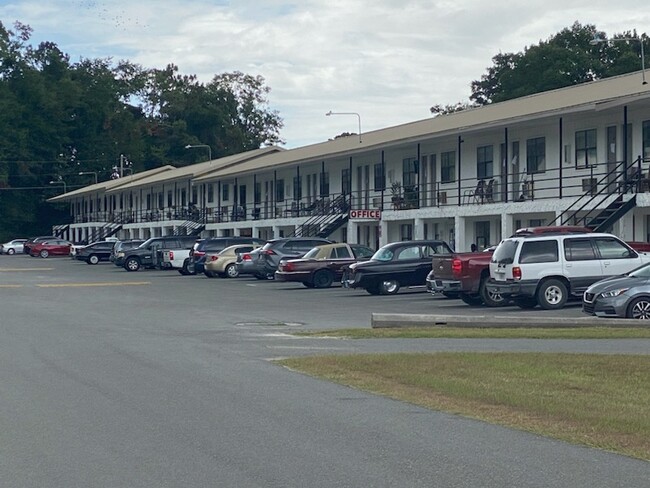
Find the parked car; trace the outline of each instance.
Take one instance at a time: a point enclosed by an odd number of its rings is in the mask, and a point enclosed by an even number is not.
[[[114,242],[109,260],[114,263],[119,256],[123,258],[126,250],[135,248],[142,244],[145,240],[133,239],[128,240],[119,240]]]
[[[31,248],[38,243],[43,241],[61,239],[56,236],[39,236],[37,237],[33,237],[28,239],[24,242],[23,247],[23,254],[31,254]]]
[[[588,288],[583,295],[583,312],[600,317],[621,318],[628,318],[650,320],[650,263],[625,274],[604,279],[595,283]]]
[[[250,252],[239,254],[237,257],[236,265],[239,276],[246,275],[252,275],[259,279],[267,279],[267,275],[259,275],[257,265],[258,257],[262,248],[258,248]]]
[[[40,256],[42,258],[46,258],[50,256],[69,256],[72,243],[68,241],[56,238],[58,239],[55,239],[34,243],[30,250],[30,255],[34,257]]]
[[[493,254],[490,265],[490,279],[487,286],[490,291],[511,298],[520,308],[533,308],[537,305],[545,309],[559,309],[565,306],[568,299],[581,297],[588,287],[597,281],[608,277],[626,273],[650,261],[650,255],[639,253],[615,236],[602,233],[589,233],[578,235],[564,234],[548,235],[537,235],[509,238],[502,241]]]
[[[352,288],[363,288],[372,295],[385,294],[396,294],[402,286],[426,286],[426,278],[431,269],[433,257],[438,254],[448,254],[453,252],[446,242],[438,240],[420,240],[418,241],[404,241],[387,244],[378,250],[369,261],[355,263],[349,266],[342,279],[342,286]]]
[[[357,244],[335,243],[314,247],[301,258],[287,260],[282,258],[274,277],[279,281],[286,281],[299,282],[309,288],[329,288],[333,282],[340,282],[343,274],[343,268],[356,262],[370,259],[374,253],[373,249]]]
[[[18,253],[23,253],[24,244],[28,239],[14,239],[8,242],[3,244],[0,248],[0,254],[4,254],[11,255]]]
[[[255,270],[254,275],[261,279],[273,279],[275,271],[278,269],[279,264],[282,259],[289,259],[300,258],[313,248],[317,246],[332,243],[330,240],[316,237],[290,237],[269,240],[256,255],[256,259],[253,263]]]
[[[88,264],[94,265],[99,263],[101,261],[109,261],[114,244],[112,241],[99,241],[81,248],[77,250],[75,257],[77,260],[84,261]]]
[[[239,277],[239,272],[236,265],[238,255],[253,251],[255,248],[262,247],[258,244],[238,244],[228,247],[216,254],[207,254],[204,266],[204,274],[208,277],[212,278],[216,276],[234,278]]]
[[[136,248],[128,249],[124,251],[124,256],[118,256],[114,263],[118,266],[122,266],[128,271],[138,271],[141,267],[148,268],[155,268],[157,264],[156,260],[158,257],[157,251],[161,249],[170,248],[181,248],[185,246],[191,247],[197,239],[196,236],[167,236],[150,238]]]
[[[190,252],[188,262],[179,271],[182,275],[204,273],[204,266],[207,253],[216,254],[228,247],[238,244],[263,245],[266,241],[257,238],[247,237],[220,237],[216,238],[210,238],[199,240]]]

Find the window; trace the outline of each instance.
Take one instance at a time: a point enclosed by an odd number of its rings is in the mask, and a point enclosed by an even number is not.
[[[564,247],[565,257],[567,261],[578,261],[593,260],[597,259],[590,239],[586,239],[566,239],[564,242]]]
[[[301,176],[294,176],[293,179],[293,199],[296,200],[301,200],[302,196],[302,180]]]
[[[546,170],[545,165],[545,137],[536,138],[527,140],[527,173],[530,174],[543,172]]]
[[[408,247],[403,249],[399,252],[397,256],[397,260],[405,260],[420,259],[420,250],[419,246],[414,246],[412,247]]]
[[[413,224],[404,224],[400,225],[400,240],[402,241],[413,240]]]
[[[198,191],[197,187],[193,187],[192,190],[192,198],[191,203],[197,204],[198,202]]]
[[[344,168],[346,169],[342,169],[341,178],[342,185],[341,187],[341,191],[343,194],[347,194],[351,193],[351,188],[350,169],[348,168]]]
[[[545,240],[543,241],[524,242],[523,244],[519,258],[519,264],[530,263],[558,262],[558,246],[556,240]]]
[[[493,145],[477,147],[477,178],[479,179],[492,178],[493,174]]]
[[[594,240],[597,248],[602,259],[627,259],[636,257],[636,253],[630,249],[621,242],[612,238],[596,238]]]
[[[416,183],[417,165],[417,160],[411,157],[403,159],[403,177],[402,182],[404,187],[415,187]]]
[[[385,181],[384,168],[383,164],[379,163],[374,165],[374,191],[381,191],[385,189]]]
[[[229,191],[230,185],[226,183],[223,183],[222,186],[222,201],[228,201],[229,199]]]
[[[325,197],[329,196],[330,191],[329,184],[329,173],[325,172],[321,172],[320,189],[320,195],[321,197]]]
[[[575,150],[576,168],[586,168],[597,163],[597,136],[596,129],[588,129],[590,130],[577,131],[575,134]]]
[[[441,165],[441,183],[450,183],[455,181],[455,164],[456,158],[455,151],[450,151],[441,153],[440,157]]]
[[[642,151],[643,157],[646,161],[650,160],[650,120],[643,122],[642,127]]]
[[[350,252],[348,248],[346,247],[340,247],[332,249],[332,255],[331,257],[335,259],[342,259],[351,258]]]
[[[276,181],[276,202],[284,202],[284,181],[285,180],[281,179]]]
[[[208,184],[207,187],[207,199],[208,203],[213,203],[214,201],[214,185],[212,184]]]

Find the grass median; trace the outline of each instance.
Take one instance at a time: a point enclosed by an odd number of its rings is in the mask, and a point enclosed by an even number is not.
[[[428,408],[454,413],[573,442],[617,452],[650,461],[650,356],[623,355],[521,353],[412,353],[341,356],[306,357],[285,359],[278,362],[289,368],[366,391],[413,403]]]

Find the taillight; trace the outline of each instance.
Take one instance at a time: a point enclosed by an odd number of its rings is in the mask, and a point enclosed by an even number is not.
[[[169,251],[169,258],[170,260],[174,260],[174,255],[173,251]]]
[[[514,280],[521,280],[522,276],[521,268],[519,267],[513,267],[512,270],[512,275]]]
[[[262,251],[265,255],[273,255],[277,254],[271,249],[266,250]]]
[[[286,271],[290,272],[295,270],[295,265],[292,263],[287,263],[284,263],[282,267],[284,271]]]
[[[211,255],[210,257],[213,262],[218,260],[218,256],[216,255]]]
[[[205,255],[207,253],[200,251],[195,251],[194,254],[194,256],[199,257],[201,257]]]
[[[247,254],[243,254],[241,258],[243,262],[244,261],[251,261],[252,259],[251,255],[246,253]]]
[[[460,259],[456,258],[452,260],[452,272],[455,277],[460,277],[462,273],[462,262]]]

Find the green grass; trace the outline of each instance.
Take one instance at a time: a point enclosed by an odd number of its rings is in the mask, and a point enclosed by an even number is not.
[[[314,331],[294,332],[294,335],[309,337],[338,337],[356,339],[387,338],[521,338],[544,339],[602,339],[637,338],[650,338],[650,328],[635,327],[625,328],[592,327],[578,328],[482,328],[422,327],[420,328],[384,328],[372,329],[368,328],[348,329],[341,329],[322,331]]]
[[[279,361],[284,366],[356,388],[420,405],[425,407],[459,414],[525,430],[571,442],[614,451],[650,461],[650,356],[523,353],[448,353],[420,354],[385,354],[291,358]]]

